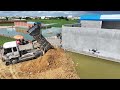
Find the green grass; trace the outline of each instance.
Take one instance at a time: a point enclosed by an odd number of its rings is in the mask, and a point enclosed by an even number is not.
[[[1,36],[0,37],[0,45],[3,45],[5,42],[14,41],[15,39],[9,37]]]
[[[39,19],[36,19],[32,20],[27,20],[27,21],[40,22],[47,24],[54,23],[58,23],[51,26],[54,27],[62,27],[62,25],[66,24],[70,24],[77,23],[78,20],[71,20],[67,21],[64,19],[54,19],[46,20],[48,19],[45,20]]]
[[[75,66],[77,72],[81,79],[120,79],[120,63],[118,63],[114,62],[101,59],[92,57],[79,54],[70,52],[67,52],[68,56],[69,54],[72,59],[73,59],[74,63],[78,66]]]
[[[4,24],[0,24],[0,26],[14,26],[14,23],[2,23]]]

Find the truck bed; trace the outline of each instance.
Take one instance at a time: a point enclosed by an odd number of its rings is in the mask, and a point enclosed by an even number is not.
[[[33,44],[31,43],[29,43],[25,45],[19,45],[19,49],[20,51],[25,50],[29,50],[33,49]]]

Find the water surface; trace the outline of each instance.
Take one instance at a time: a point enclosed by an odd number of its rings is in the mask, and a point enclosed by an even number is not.
[[[33,37],[32,37],[28,34],[24,32],[28,29],[23,28],[25,29],[21,28],[3,28],[1,29],[0,30],[0,35],[9,36],[13,37],[14,36],[20,34],[18,35],[23,35],[24,36],[26,40],[33,40]],[[45,37],[49,37],[54,36],[62,31],[62,28],[59,28],[54,27],[47,29],[43,29],[42,31],[42,35]]]

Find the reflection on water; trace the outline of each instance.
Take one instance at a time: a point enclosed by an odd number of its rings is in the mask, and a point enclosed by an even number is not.
[[[20,32],[26,34],[27,34],[27,30],[25,29],[21,29],[23,28],[19,29],[21,28],[15,28],[16,32]]]
[[[2,28],[4,29],[0,29],[0,35],[8,36],[12,37],[19,34],[19,35],[23,35],[24,36],[26,40],[33,40],[33,36],[32,38],[29,34],[28,35],[26,31],[28,30],[24,28]],[[59,28],[54,27],[44,30],[42,30],[42,35],[45,37],[49,37],[54,36],[62,31],[62,28]]]
[[[9,31],[13,31],[14,30],[15,32],[15,28],[6,28],[8,32]]]

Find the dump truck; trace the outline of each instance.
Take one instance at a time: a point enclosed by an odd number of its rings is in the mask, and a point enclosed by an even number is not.
[[[54,48],[45,38],[42,34],[41,30],[41,26],[39,24],[35,24],[37,25],[34,25],[34,27],[29,28],[27,32],[28,32],[30,36],[31,36],[37,41],[39,45],[39,49],[44,53],[42,54],[46,53],[49,49],[54,49]]]
[[[43,36],[41,32],[40,27],[37,23],[36,25],[31,28],[27,29],[29,30],[27,31],[30,36],[34,36],[33,37],[38,44],[39,44],[39,48],[38,46],[39,49],[35,49],[34,46],[33,42],[31,43],[30,43],[23,45],[18,45],[16,42],[16,41],[7,42],[3,44],[3,47],[1,51],[1,58],[4,63],[5,61],[5,65],[16,64],[16,63],[32,59],[36,58],[45,54],[49,49],[53,49],[54,48]]]
[[[31,43],[24,45],[19,45],[15,42],[17,41],[10,41],[12,42],[7,42],[3,44],[3,47],[1,51],[1,57],[3,58],[1,58],[4,63],[5,61],[5,65],[13,64],[17,64],[16,63],[28,60],[37,58],[38,57],[43,54],[42,53],[40,50],[34,49],[32,44]]]

